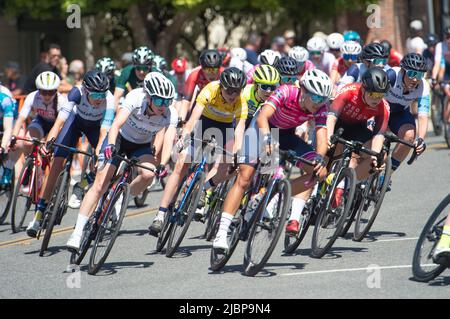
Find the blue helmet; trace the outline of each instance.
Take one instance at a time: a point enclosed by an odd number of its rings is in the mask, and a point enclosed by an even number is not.
[[[344,32],[343,36],[345,41],[354,41],[359,42],[361,41],[361,37],[360,36],[356,31],[351,30],[349,31]]]

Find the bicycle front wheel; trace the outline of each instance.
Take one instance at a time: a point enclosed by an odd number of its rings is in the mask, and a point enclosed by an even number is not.
[[[300,217],[299,225],[300,223],[299,232],[294,236],[290,236],[292,235],[285,234],[284,247],[284,251],[286,254],[290,254],[294,253],[304,238],[311,224],[312,218],[314,211],[313,203],[311,201],[306,204],[302,213]]]
[[[0,190],[0,225],[3,224],[7,217],[12,203],[14,186],[15,182],[14,169],[13,170],[11,180],[11,184],[5,188]],[[1,168],[0,170],[0,176],[4,175],[3,174],[3,170]]]
[[[430,115],[433,127],[433,130],[436,136],[440,136],[442,133],[442,127],[441,100],[441,96],[438,94],[433,94],[432,101],[430,108],[431,113]]]
[[[255,276],[264,266],[270,257],[276,246],[285,224],[290,205],[291,190],[290,183],[286,180],[277,180],[272,182],[262,200],[259,204],[256,213],[257,214],[251,227],[244,257],[244,274],[248,276]]]

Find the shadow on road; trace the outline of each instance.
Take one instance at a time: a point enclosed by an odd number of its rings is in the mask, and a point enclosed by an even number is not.
[[[184,258],[188,257],[192,255],[192,252],[202,250],[210,250],[212,246],[208,245],[199,245],[195,246],[183,246],[178,248],[178,249],[172,257],[169,257],[174,259],[179,258]],[[166,250],[166,248],[165,248],[160,252],[152,251],[146,254],[147,255],[154,255],[165,254]]]
[[[342,255],[338,254],[344,252],[348,251],[357,252],[367,252],[368,250],[367,248],[363,247],[333,247],[320,259],[333,259],[342,258]],[[311,249],[297,249],[296,251],[291,254],[287,254],[285,253],[281,256],[284,257],[289,257],[301,255],[302,256],[310,256],[310,255],[312,251]]]
[[[274,270],[283,269],[296,270],[300,270],[304,269],[307,264],[305,263],[294,263],[267,263],[264,267],[255,277],[272,277],[278,275]],[[218,275],[226,273],[240,273],[245,276],[243,273],[243,264],[237,265],[225,265],[222,269],[218,271],[214,271],[210,270],[209,275]],[[277,267],[276,269],[273,267]]]
[[[117,273],[118,270],[129,268],[139,269],[148,268],[154,264],[153,262],[115,262],[113,263],[105,263],[98,272],[95,276],[99,276],[100,277],[105,276],[109,276]],[[88,268],[87,264],[86,266],[81,267],[81,271],[86,271],[87,273]]]
[[[49,257],[61,252],[67,252],[68,254],[68,258],[70,258],[70,254],[67,248],[67,246],[63,245],[65,246],[52,246],[47,248],[47,250],[42,257]],[[28,255],[39,254],[40,250],[40,246],[38,250],[37,250],[26,252],[23,254]]]
[[[141,236],[148,235],[149,231],[146,229],[138,229],[140,230],[135,229],[137,230],[121,230],[119,234],[120,236],[125,235],[130,235]]]
[[[360,242],[372,242],[376,241],[380,239],[392,239],[404,237],[406,236],[406,233],[400,232],[380,231],[373,231],[375,232],[370,232],[365,236],[367,237]]]

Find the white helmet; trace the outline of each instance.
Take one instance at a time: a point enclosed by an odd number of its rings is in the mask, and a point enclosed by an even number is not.
[[[246,51],[242,48],[232,48],[230,51],[231,58],[236,58],[243,62],[247,60],[247,55]]]
[[[361,53],[362,49],[361,45],[358,42],[354,41],[347,41],[343,43],[340,49],[341,53],[344,54],[351,54],[356,55]]]
[[[38,75],[35,82],[37,89],[44,90],[48,91],[55,90],[59,87],[60,83],[60,79],[56,73],[48,71],[46,71]]]
[[[298,62],[304,62],[309,59],[309,53],[304,47],[298,46],[294,46],[288,51],[288,55],[293,58]]]
[[[258,58],[260,64],[267,64],[273,66],[276,64],[281,57],[281,55],[279,52],[268,49],[260,53],[259,57]]]
[[[151,96],[157,96],[166,99],[170,99],[174,98],[175,94],[175,89],[173,83],[160,72],[151,72],[146,75],[144,82],[144,90]]]
[[[305,73],[301,78],[300,83],[310,92],[317,95],[326,97],[330,97],[332,90],[333,85],[331,80],[329,76],[324,72],[320,70],[316,69],[312,69],[305,72]]]
[[[342,34],[338,33],[333,33],[329,35],[328,36],[326,42],[329,48],[332,49],[339,50],[342,45],[344,42],[344,38]]]
[[[314,37],[310,39],[309,39],[307,43],[307,49],[310,51],[319,51],[323,52],[327,49],[327,45],[325,40],[322,38],[318,37]]]

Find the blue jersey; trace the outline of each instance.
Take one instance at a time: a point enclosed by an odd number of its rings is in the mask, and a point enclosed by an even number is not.
[[[366,65],[363,63],[358,63],[351,66],[350,67],[343,76],[337,85],[339,89],[344,86],[355,82],[360,83],[361,81],[361,77],[367,69]],[[387,65],[386,64],[382,70],[386,71],[391,68],[391,67]]]
[[[5,118],[17,118],[18,115],[16,103],[15,102],[11,97],[4,93],[0,93],[0,119],[2,120]]]

